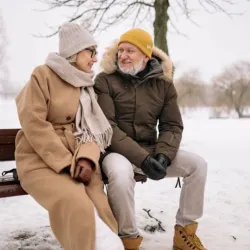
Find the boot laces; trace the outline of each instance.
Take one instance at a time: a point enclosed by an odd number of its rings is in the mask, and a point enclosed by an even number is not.
[[[186,242],[187,246],[189,246],[190,249],[199,249],[203,250],[204,248],[204,247],[201,242],[199,238],[196,234],[192,237],[193,236],[188,236],[184,234],[182,233],[184,232],[179,231],[181,232],[179,233],[184,235],[182,235],[183,240]]]
[[[193,238],[193,241],[196,246],[201,249],[205,248],[204,247],[201,242],[198,236],[195,234]]]

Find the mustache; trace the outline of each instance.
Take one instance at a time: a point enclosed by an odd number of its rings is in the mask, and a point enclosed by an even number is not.
[[[121,63],[131,63],[131,60],[127,59],[123,59],[118,61]]]

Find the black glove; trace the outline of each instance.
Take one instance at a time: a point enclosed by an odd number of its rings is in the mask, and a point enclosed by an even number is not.
[[[147,156],[143,162],[142,161],[141,167],[142,171],[151,179],[154,180],[158,180],[163,179],[166,175],[166,171],[164,167],[152,157],[151,156]]]
[[[171,162],[170,159],[164,154],[160,153],[158,154],[154,157],[165,169],[166,172],[167,167],[170,166]]]

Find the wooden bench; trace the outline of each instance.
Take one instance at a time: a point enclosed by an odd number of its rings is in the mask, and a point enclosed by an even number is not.
[[[15,161],[15,155],[14,157],[15,147],[15,139],[16,135],[19,130],[20,129],[0,129],[0,162],[9,161]],[[8,172],[6,167],[5,169],[4,164],[0,163],[0,198],[7,197],[23,195],[27,194],[22,188],[19,183],[19,181],[14,179],[13,175],[10,173],[3,176],[2,177],[2,172],[4,175],[4,171]],[[147,178],[146,176],[139,174],[135,174],[134,178],[138,182],[142,182],[142,183],[146,182]],[[108,184],[108,180],[106,176],[103,176],[103,180],[105,184]]]

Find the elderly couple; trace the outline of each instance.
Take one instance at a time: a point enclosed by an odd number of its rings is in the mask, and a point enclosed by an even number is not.
[[[136,226],[134,198],[134,171],[140,171],[151,179],[157,181],[167,177],[183,177],[184,183],[182,189],[174,229],[173,250],[205,250],[196,233],[198,224],[196,220],[202,216],[207,169],[206,162],[199,156],[179,149],[183,128],[182,118],[177,103],[177,95],[172,78],[173,66],[167,55],[162,51],[153,46],[152,37],[142,29],[132,29],[121,35],[120,39],[107,50],[101,62],[103,71],[93,80],[92,65],[97,62],[96,41],[81,25],[66,22],[59,31],[59,53],[49,53],[44,65],[35,68],[28,82],[16,98],[16,102],[21,128],[16,138],[16,158],[18,175],[22,186],[36,201],[48,211],[52,231],[64,250],[97,250],[98,224],[102,224],[113,238],[112,244],[107,249],[115,249],[138,250],[143,240]],[[105,173],[109,180],[107,196],[103,189],[101,170]],[[157,125],[159,132],[157,136]]]

